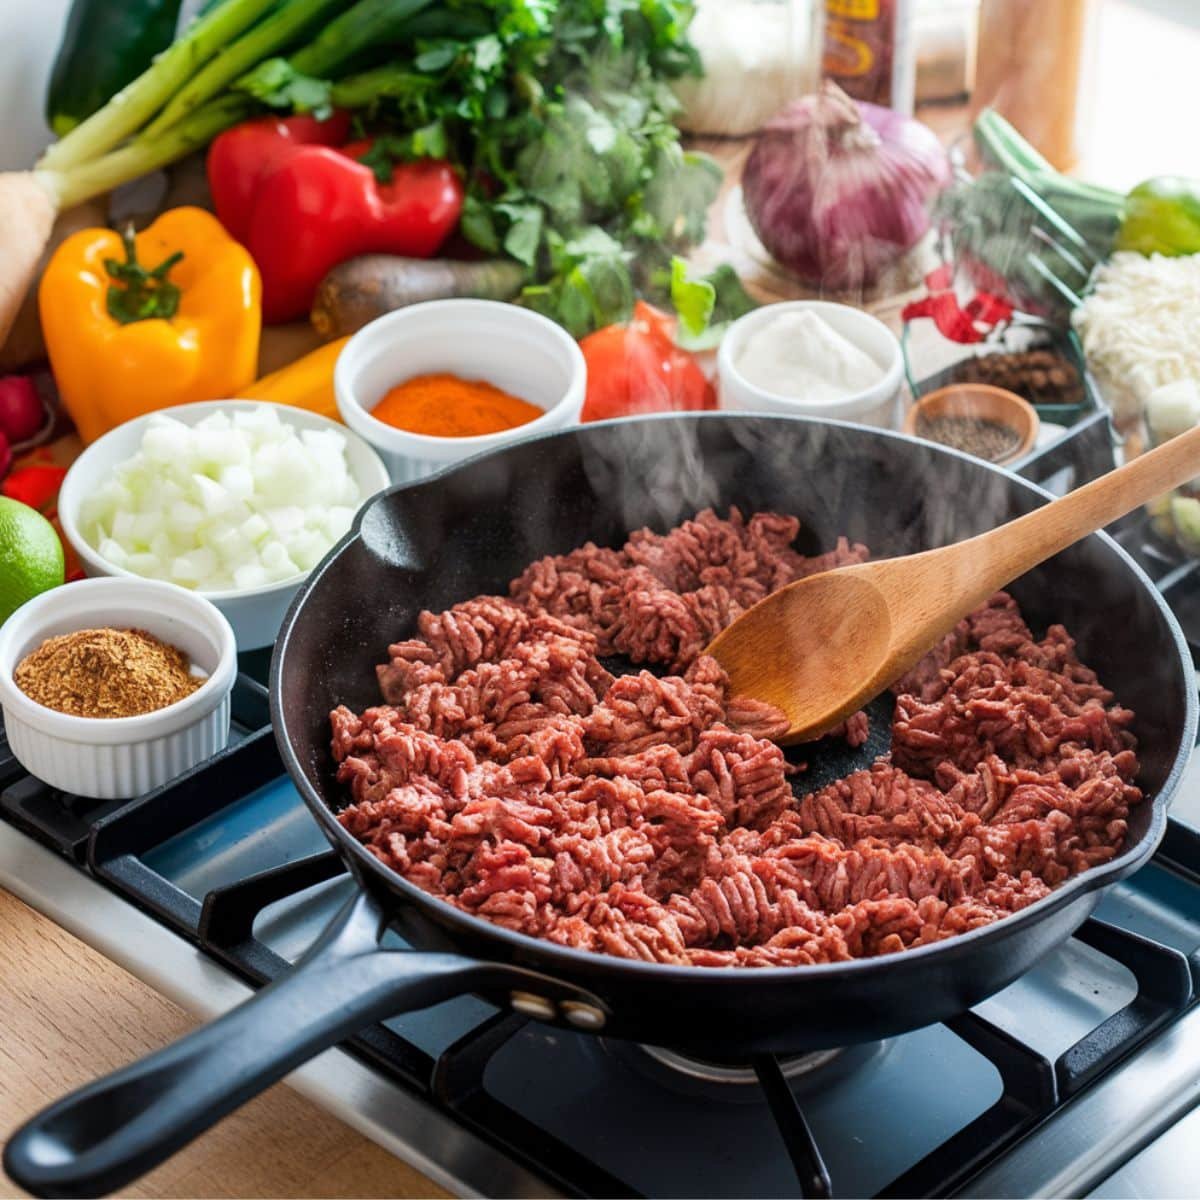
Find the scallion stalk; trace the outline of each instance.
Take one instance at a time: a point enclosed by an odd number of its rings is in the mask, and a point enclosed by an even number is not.
[[[244,119],[254,110],[249,97],[228,93],[198,109],[183,120],[150,141],[137,140],[96,159],[74,165],[64,170],[39,166],[38,176],[56,198],[60,209],[64,209],[168,165],[207,145],[217,134]]]
[[[196,20],[145,72],[48,150],[39,163],[37,169],[58,174],[106,155],[149,120],[200,67],[257,21],[278,0],[225,0],[222,4]]]
[[[399,36],[409,18],[432,4],[434,0],[360,0],[330,23],[314,40],[288,58],[289,65],[299,74],[325,78],[363,50],[394,40]]]
[[[433,4],[435,0],[360,0],[328,25],[317,38],[286,59],[278,56],[262,60],[253,70],[239,78],[233,86],[260,101],[276,107],[313,112],[329,106],[364,107],[372,98],[363,90],[384,79],[393,90],[376,94],[403,95],[396,66],[390,65],[362,73],[341,90],[340,96],[334,96],[328,80],[364,51],[372,47],[395,42],[405,32],[410,18]]]
[[[330,90],[331,103],[337,108],[355,109],[367,106],[382,97],[410,97],[437,87],[438,81],[434,76],[407,71],[400,67],[392,65],[385,65],[335,81]]]
[[[278,54],[290,46],[311,27],[345,5],[346,0],[286,0],[277,9],[232,44],[222,49],[172,97],[156,118],[139,135],[139,140],[151,140],[183,119],[265,58]]]
[[[1110,189],[1066,176],[1059,172],[1022,137],[1014,127],[993,110],[985,109],[976,120],[973,131],[976,144],[985,163],[1020,182],[1038,197],[1087,242],[1091,254],[1098,259],[1107,255],[1124,213],[1125,197]]]

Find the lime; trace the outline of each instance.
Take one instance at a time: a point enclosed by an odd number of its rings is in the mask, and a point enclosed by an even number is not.
[[[58,535],[49,521],[33,508],[10,498],[0,496],[0,624],[20,606],[33,597],[64,582],[64,553]]]

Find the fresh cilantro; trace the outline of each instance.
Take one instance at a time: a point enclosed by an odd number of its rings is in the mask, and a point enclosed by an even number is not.
[[[418,72],[429,73],[438,72],[450,66],[457,59],[459,52],[459,45],[451,41],[444,41],[431,46],[416,57],[413,62],[414,67]]]
[[[677,257],[672,260],[670,286],[671,298],[679,317],[679,331],[688,336],[699,336],[708,326],[715,306],[716,290],[712,283],[704,279],[694,279],[689,276],[687,264],[683,259]]]
[[[527,266],[534,266],[541,242],[545,211],[540,205],[530,203],[518,204],[498,203],[493,210],[511,221],[503,243],[504,249],[509,255]]]
[[[699,60],[686,35],[695,7],[684,0],[439,0],[410,19],[398,40],[374,52],[356,73],[330,83],[304,80],[266,63],[254,73],[253,95],[268,104],[299,109],[311,103],[352,109],[376,138],[364,160],[385,180],[396,162],[423,156],[447,157],[461,168],[467,186],[460,233],[486,254],[505,254],[531,269],[523,302],[551,316],[577,335],[630,316],[637,294],[665,304],[677,290],[682,329],[699,331],[702,322],[721,320],[723,285],[672,275],[672,259],[704,238],[708,210],[716,196],[721,173],[707,157],[684,151],[672,120],[678,107],[668,82],[699,70]]]
[[[284,58],[272,58],[264,61],[233,85],[270,107],[309,114],[324,120],[332,111],[331,93],[332,87],[329,81],[318,79],[299,73]]]
[[[445,158],[450,150],[444,124],[439,120],[405,134],[385,134],[374,138],[368,150],[359,157],[359,161],[370,167],[381,184],[390,183],[396,164],[424,158]]]
[[[679,316],[678,341],[685,348],[693,350],[713,349],[730,323],[756,307],[756,303],[747,293],[733,268],[725,263],[705,276],[693,277],[684,261],[676,256],[671,262],[669,290],[670,298]]]

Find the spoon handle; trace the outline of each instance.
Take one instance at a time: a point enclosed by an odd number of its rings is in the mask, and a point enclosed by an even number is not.
[[[1024,516],[953,547],[973,559],[980,573],[980,591],[989,592],[1006,584],[1077,541],[1200,474],[1200,425],[1084,486]]]

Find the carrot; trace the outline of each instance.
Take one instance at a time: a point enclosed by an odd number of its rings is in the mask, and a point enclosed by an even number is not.
[[[441,259],[426,260],[384,255],[365,255],[337,266],[325,277],[317,292],[310,320],[322,338],[331,339],[352,333],[384,313],[423,301],[464,297],[509,301],[519,292],[526,279],[526,269],[516,262],[503,260],[470,262]]]

